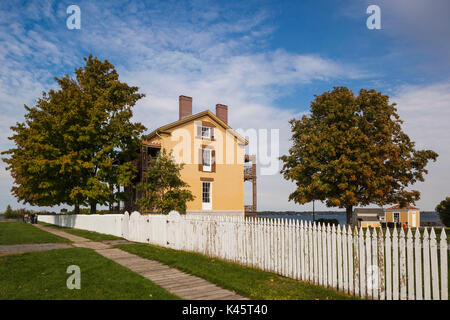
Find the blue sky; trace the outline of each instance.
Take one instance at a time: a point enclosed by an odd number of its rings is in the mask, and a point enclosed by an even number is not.
[[[2,113],[0,124],[0,150],[8,149],[12,144],[6,139],[10,134],[9,127],[17,121],[23,121],[23,104],[32,105],[43,91],[54,87],[53,77],[73,73],[74,68],[83,65],[82,57],[92,53],[102,59],[107,59],[116,66],[123,81],[139,86],[146,95],[135,108],[135,117],[150,130],[177,119],[178,96],[182,94],[194,97],[194,112],[212,109],[217,102],[229,105],[230,124],[235,128],[263,128],[280,130],[280,155],[288,151],[290,134],[287,121],[306,112],[313,97],[338,85],[346,85],[356,92],[361,88],[374,88],[390,95],[392,101],[398,102],[398,111],[404,122],[404,128],[420,148],[432,149],[441,154],[437,162],[429,165],[430,170],[425,182],[413,186],[423,193],[417,205],[426,210],[432,210],[448,193],[450,153],[450,132],[448,125],[450,113],[450,23],[447,18],[450,8],[448,0],[318,1],[51,1],[3,1],[0,5],[0,106]],[[286,201],[294,186],[279,175],[259,177],[259,210],[310,210],[312,205],[300,206]],[[0,210],[8,204],[19,206],[9,192],[12,181],[2,162],[0,168]],[[381,7],[381,30],[369,30],[366,26],[366,9],[371,3]],[[66,9],[73,3],[81,8],[81,30],[69,30],[66,26]]]

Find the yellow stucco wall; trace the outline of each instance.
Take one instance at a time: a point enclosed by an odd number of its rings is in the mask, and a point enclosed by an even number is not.
[[[365,228],[368,227],[379,227],[381,225],[380,222],[376,222],[376,221],[373,222],[361,221],[361,227]]]
[[[190,189],[195,197],[195,200],[187,203],[187,211],[195,211],[202,210],[202,182],[199,178],[213,178],[212,185],[212,211],[222,210],[239,211],[244,212],[244,145],[234,136],[226,132],[225,128],[221,126],[210,117],[206,116],[184,124],[160,134],[160,138],[156,137],[149,142],[153,142],[157,140],[166,151],[171,151],[176,162],[185,164],[181,174],[183,180],[190,185]],[[216,160],[216,168],[215,172],[204,172],[199,170],[198,160],[199,156],[199,150],[202,145],[210,146],[215,150]],[[200,139],[196,136],[195,121],[206,121],[214,124],[214,141]]]
[[[393,210],[391,211],[385,211],[385,221],[388,222],[394,222],[393,215],[394,212],[399,212],[400,223],[408,223],[409,226],[412,226],[413,213],[415,213],[416,224],[416,228],[420,226],[420,211],[416,210]]]

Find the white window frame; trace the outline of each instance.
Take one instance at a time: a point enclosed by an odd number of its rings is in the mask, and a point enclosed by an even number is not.
[[[212,170],[212,149],[206,148],[202,148],[202,171],[211,172]],[[204,152],[208,152],[209,154],[209,158],[208,156],[209,162],[210,163],[205,163],[205,159]]]
[[[393,222],[396,223],[400,223],[400,212],[393,212]],[[398,220],[396,221],[395,217],[396,213],[398,216]]]
[[[207,126],[201,126],[201,138],[204,139],[211,139],[212,135],[212,128]],[[208,135],[205,134],[207,131]],[[204,129],[208,129],[206,130],[204,132]]]
[[[202,181],[201,187],[202,197],[202,210],[212,210],[212,182],[208,181]],[[203,196],[204,194],[204,185],[207,184],[209,185],[209,202],[204,202]]]

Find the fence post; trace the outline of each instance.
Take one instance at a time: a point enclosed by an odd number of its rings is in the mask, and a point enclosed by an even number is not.
[[[440,238],[440,259],[441,267],[440,265],[441,275],[441,300],[448,300],[448,266],[448,248],[447,239],[445,231],[445,229],[443,226]]]

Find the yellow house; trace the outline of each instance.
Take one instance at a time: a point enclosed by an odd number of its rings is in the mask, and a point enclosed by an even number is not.
[[[385,220],[386,224],[393,223],[399,225],[397,226],[402,226],[404,223],[408,227],[420,227],[420,209],[412,206],[408,206],[402,207],[399,205],[398,205],[385,209]]]
[[[384,212],[382,208],[355,208],[353,216],[354,222],[353,220],[353,225],[360,227],[366,228],[367,227],[377,227],[381,226],[381,222],[383,217],[384,217]]]
[[[195,199],[187,203],[187,214],[230,215],[244,215],[245,211],[256,212],[256,169],[255,156],[245,155],[245,146],[249,143],[228,125],[228,106],[217,103],[215,114],[208,110],[192,115],[192,97],[179,96],[179,120],[158,128],[143,138],[140,158],[137,165],[139,169],[139,178],[142,182],[148,166],[148,161],[151,157],[155,157],[160,150],[164,149],[169,153],[171,152],[175,162],[184,164],[180,177],[188,184]],[[249,180],[253,182],[253,202],[251,206],[244,206],[244,180]],[[131,202],[136,206],[139,195],[135,193]],[[251,162],[251,166],[244,165],[247,162]]]

